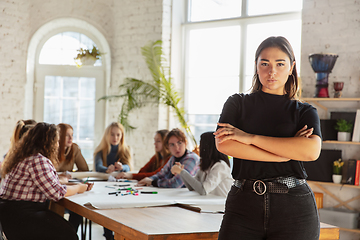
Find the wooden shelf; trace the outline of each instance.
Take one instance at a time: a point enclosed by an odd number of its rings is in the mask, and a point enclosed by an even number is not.
[[[311,183],[316,184],[322,185],[335,186],[342,187],[355,188],[360,190],[360,186],[353,185],[347,184],[338,184],[330,182],[313,181],[308,180],[310,181],[307,181],[310,185]]]
[[[360,233],[360,229],[352,229],[344,228],[340,228],[340,231],[345,231],[357,233]]]
[[[360,107],[360,98],[301,98],[301,100],[310,103],[312,103],[326,111],[330,108],[339,108],[346,109],[344,108],[351,109],[359,109]]]
[[[329,140],[325,140],[327,141],[323,141],[323,143],[335,144],[339,144],[354,145],[360,145],[360,142],[347,141],[343,141]]]

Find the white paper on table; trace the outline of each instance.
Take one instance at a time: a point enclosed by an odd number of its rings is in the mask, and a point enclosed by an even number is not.
[[[216,205],[223,206],[225,203],[225,198],[223,197],[212,195],[200,195],[196,192],[190,191],[186,188],[164,188],[144,187],[140,187],[139,194],[138,196],[132,195],[121,196],[121,195],[116,196],[115,194],[109,195],[108,193],[116,191],[119,187],[114,185],[130,184],[130,186],[125,186],[125,188],[130,187],[134,187],[135,183],[125,183],[103,182],[96,182],[92,190],[84,193],[71,196],[68,199],[80,205],[90,205],[97,209],[133,208],[138,207],[163,206],[168,205],[179,204],[177,203],[199,206],[204,206],[205,210],[207,205]],[[158,194],[141,194],[141,191],[151,191],[158,192]]]

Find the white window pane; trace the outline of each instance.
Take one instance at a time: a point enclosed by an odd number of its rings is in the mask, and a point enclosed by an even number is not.
[[[50,97],[50,96],[54,97],[58,97],[60,96],[61,84],[61,78],[57,76],[46,76],[45,79],[44,92],[44,96],[46,97]]]
[[[62,36],[58,34],[54,36],[53,36],[45,42],[44,46],[43,44],[43,49],[47,49],[45,50],[52,49],[56,49],[60,46],[62,45]]]
[[[301,20],[290,20],[292,21],[270,22],[271,23],[253,24],[249,25],[247,29],[247,36],[246,69],[246,75],[254,75],[255,59],[255,52],[260,43],[267,38],[271,36],[283,36],[289,41],[293,48],[295,55],[298,73],[299,73],[300,56],[301,44]]]
[[[74,138],[76,137],[75,134],[75,129],[77,126],[78,103],[76,99],[65,99],[61,102],[63,102],[62,117],[62,122],[70,124],[74,129]]]
[[[78,90],[79,78],[77,77],[63,77],[63,96],[66,97],[73,97],[77,98],[78,96]]]
[[[65,49],[71,49],[75,50],[79,49],[80,45],[80,33],[76,32],[63,32],[62,35],[62,45],[64,48]]]
[[[80,78],[80,90],[81,88],[80,97],[82,98],[86,98],[95,99],[95,89],[96,79],[94,78]]]
[[[301,11],[302,9],[302,0],[270,0],[272,1],[266,0],[248,0],[248,15],[252,16],[253,15],[257,15],[270,14],[288,12]]]
[[[194,22],[195,21],[202,21],[218,19],[227,18],[232,18],[241,16],[241,0],[191,0],[189,5],[190,9],[190,21]]]
[[[45,98],[44,101],[44,122],[52,123],[57,124],[59,123],[60,115],[60,105],[61,103],[59,99],[49,99]]]
[[[227,76],[228,77],[222,77],[190,78],[188,81],[188,110],[187,108],[189,114],[220,114],[224,103],[230,95],[238,92],[239,88],[239,77],[235,76],[231,77]]]
[[[93,46],[97,47],[93,40],[83,34],[76,32],[64,32],[56,35],[50,38],[43,46],[40,52],[39,59],[39,64],[64,65],[75,65],[74,59],[78,54],[77,50],[81,48],[86,49],[92,49]],[[96,66],[101,66],[101,59],[96,61]]]
[[[95,114],[95,100],[81,100],[80,103],[80,120],[81,126],[80,125],[79,139],[81,140],[85,140],[92,139],[94,138],[94,134]]]
[[[231,26],[233,27],[211,28],[190,31],[188,66],[188,73],[190,77],[217,76],[230,76],[239,74],[240,58],[240,26]]]

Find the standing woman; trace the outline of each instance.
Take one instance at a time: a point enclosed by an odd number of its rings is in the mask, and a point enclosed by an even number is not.
[[[115,171],[127,172],[130,171],[131,159],[130,150],[128,146],[125,141],[124,130],[123,125],[117,122],[113,122],[106,128],[102,139],[100,143],[96,148],[94,153],[95,163],[95,167],[97,172],[102,172],[111,173]]]
[[[139,181],[146,177],[152,176],[161,170],[163,166],[167,163],[171,156],[171,155],[167,147],[165,146],[164,141],[166,136],[169,131],[165,129],[164,130],[160,130],[156,131],[155,137],[154,137],[155,153],[146,165],[140,169],[138,173],[134,174],[126,172],[121,172],[115,177],[117,178],[134,179]]]
[[[82,155],[80,147],[75,143],[73,143],[73,129],[71,125],[63,123],[58,124],[59,132],[59,151],[58,156],[59,164],[57,168],[57,172],[63,172],[67,171],[72,172],[75,163],[78,171],[89,171],[88,165],[87,165],[86,161]]]
[[[8,153],[8,157],[4,160],[2,171],[4,177],[0,190],[0,221],[5,234],[10,239],[15,239],[19,240],[26,239],[46,240],[51,239],[78,239],[77,235],[73,228],[64,218],[49,210],[46,201],[49,200],[58,201],[64,197],[84,192],[91,189],[87,184],[81,184],[69,186],[61,185],[56,171],[58,143],[59,139],[57,127],[53,124],[42,123],[38,123],[24,135],[12,150]]]
[[[187,188],[191,191],[195,190],[197,192],[201,195],[212,194],[220,196],[226,197],[230,189],[233,182],[231,174],[230,163],[227,155],[219,152],[216,147],[213,132],[206,132],[201,135],[200,140],[200,169],[194,177],[186,170],[184,169],[184,165],[177,163],[171,168],[171,172],[175,175],[179,174]]]
[[[294,54],[290,43],[283,37],[269,37],[260,44],[255,55],[255,71],[251,94],[233,94],[224,105],[215,134],[217,147],[220,152],[234,157],[233,176],[235,181],[227,197],[225,213],[219,233],[219,239],[278,239],[309,240],[319,238],[319,218],[313,193],[305,180],[307,176],[303,165],[303,161],[313,161],[318,158],[321,148],[321,138],[319,118],[316,109],[310,105],[297,100],[299,85]]]

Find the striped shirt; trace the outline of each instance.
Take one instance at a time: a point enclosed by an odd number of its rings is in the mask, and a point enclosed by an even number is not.
[[[63,198],[67,191],[66,186],[60,184],[58,176],[55,168],[50,160],[39,153],[25,159],[14,167],[4,178],[1,183],[0,194],[0,198],[10,200],[17,200],[37,202],[44,202],[48,199],[57,201]]]

